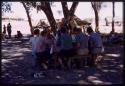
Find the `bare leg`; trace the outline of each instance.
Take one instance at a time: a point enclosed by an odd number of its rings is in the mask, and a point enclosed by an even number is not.
[[[47,65],[44,63],[42,63],[43,68],[46,70],[48,69]]]
[[[63,62],[61,58],[58,58],[58,61],[62,68],[65,68]]]

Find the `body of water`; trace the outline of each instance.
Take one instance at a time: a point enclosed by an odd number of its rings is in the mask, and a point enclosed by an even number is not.
[[[10,21],[12,28],[12,35],[18,34],[17,33],[17,31],[21,31],[23,35],[24,34],[31,34],[29,25],[28,21],[19,21],[9,20],[11,21],[6,20],[2,20],[2,29],[3,31],[3,27],[4,23],[6,26]],[[104,22],[100,22],[100,32],[104,33],[108,33],[112,30],[112,26],[111,25],[109,26],[105,26],[105,23]],[[115,31],[119,33],[123,33],[123,25],[119,26],[115,26]],[[37,21],[33,21],[32,24],[33,22],[33,26],[37,24],[39,22]],[[95,24],[93,23],[92,22],[92,27],[95,28]]]

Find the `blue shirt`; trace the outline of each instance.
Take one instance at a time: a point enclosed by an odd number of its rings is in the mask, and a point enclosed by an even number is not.
[[[88,36],[81,32],[80,34],[77,34],[75,38],[76,38],[76,42],[80,43],[80,49],[83,49],[88,48]]]
[[[100,53],[104,51],[103,48],[104,50],[102,40],[100,34],[96,33],[92,33],[90,36],[89,40],[90,46],[89,44],[91,53]]]
[[[92,33],[90,36],[90,43],[91,47],[96,47],[94,48],[101,47],[103,46],[102,39],[100,35],[101,34],[96,33]]]
[[[58,46],[62,49],[60,50],[67,50],[72,48],[73,47],[72,44],[72,37],[68,34],[61,34],[61,37],[60,35],[57,41]]]

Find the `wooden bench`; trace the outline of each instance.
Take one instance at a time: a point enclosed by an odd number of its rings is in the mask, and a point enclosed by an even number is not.
[[[87,64],[87,59],[88,57],[89,59],[90,55],[76,55],[74,56],[69,58],[68,63],[68,68],[71,69],[72,68],[72,64],[74,61],[74,60],[78,59],[80,61],[80,65],[82,68],[84,64],[85,67]],[[83,65],[83,61],[85,61],[84,63]]]
[[[80,62],[80,66],[82,67],[87,66],[87,62],[88,58],[92,55],[88,54],[89,55],[75,55],[71,57],[70,56],[67,62],[69,70],[70,69],[74,68],[73,67],[74,62],[77,58]],[[55,61],[54,60],[55,69],[59,63],[58,61],[60,61],[57,59],[61,58],[56,54],[55,55],[54,53],[53,58]],[[97,59],[95,61],[96,64],[98,64],[102,62],[103,60],[103,55],[99,55],[98,57],[97,55]]]

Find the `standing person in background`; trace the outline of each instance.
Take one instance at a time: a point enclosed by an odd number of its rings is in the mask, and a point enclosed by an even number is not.
[[[3,34],[2,37],[4,41],[6,34],[6,26],[4,24],[3,29]]]
[[[106,17],[105,20],[106,26],[109,26],[108,21],[108,19]]]
[[[104,50],[102,40],[100,34],[94,32],[91,27],[88,27],[87,30],[87,32],[89,36],[89,43],[88,41],[89,45],[88,48],[89,46],[89,53],[91,54],[91,58],[90,56],[88,63],[90,66],[95,66],[96,62],[97,56],[103,52]]]
[[[6,26],[4,24],[3,29],[3,34],[6,34]]]
[[[9,38],[11,38],[11,32],[12,32],[11,28],[12,28],[10,23],[8,23],[7,28],[7,30]]]

